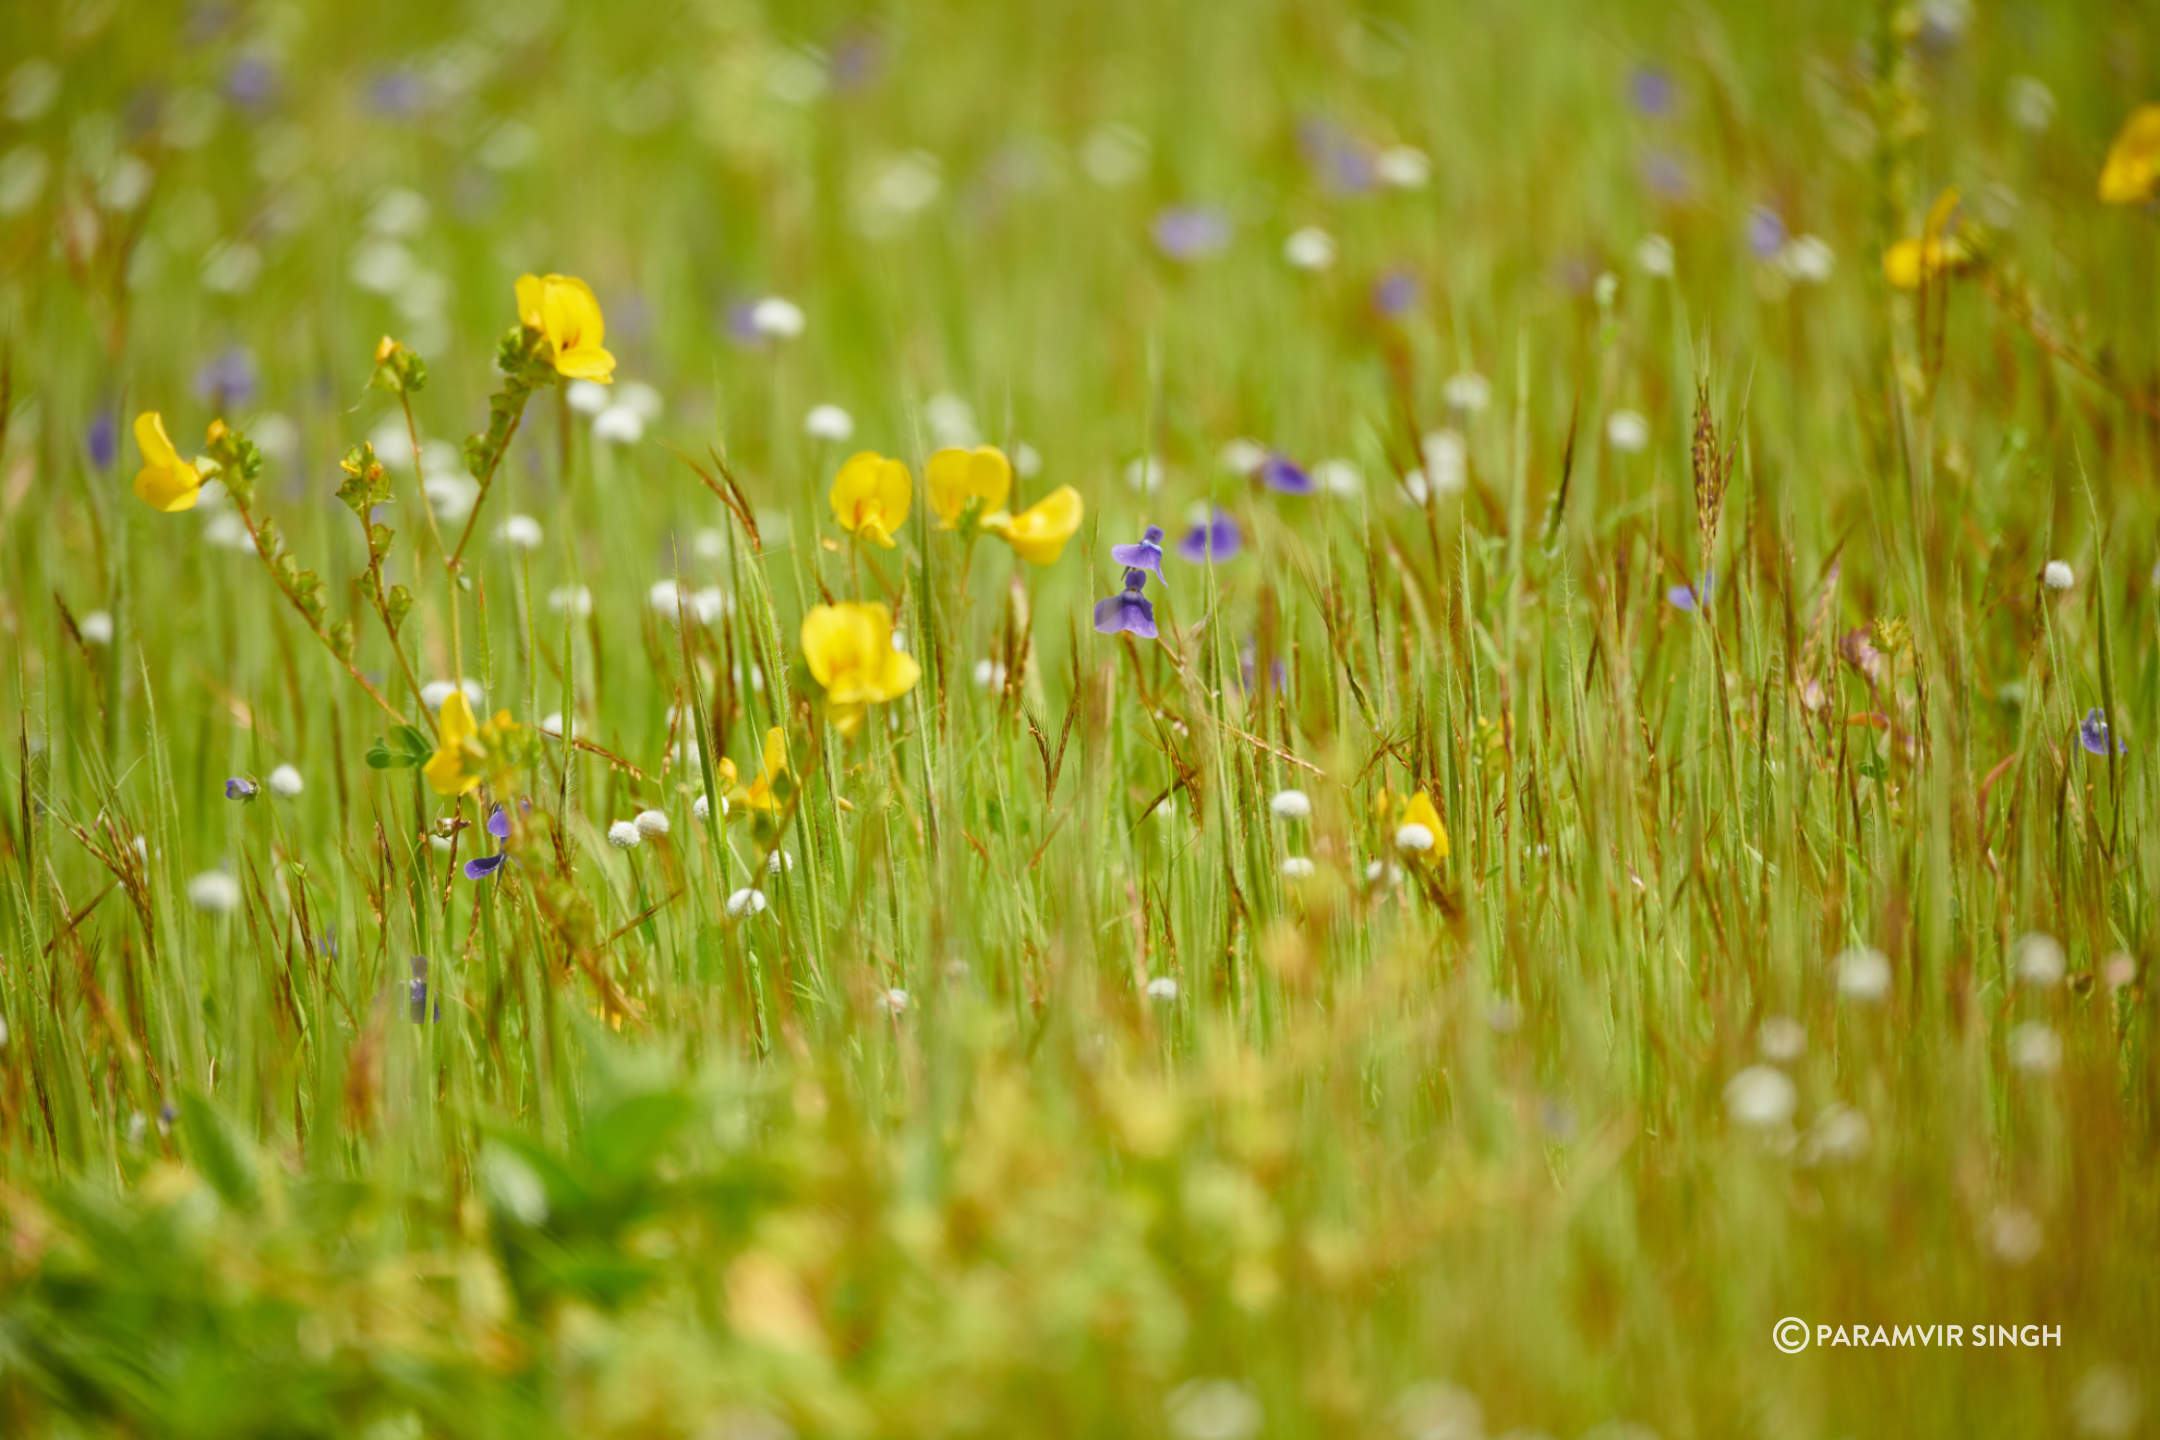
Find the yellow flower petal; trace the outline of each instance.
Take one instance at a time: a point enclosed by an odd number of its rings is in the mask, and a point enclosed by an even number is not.
[[[611,383],[615,359],[604,347],[604,316],[590,287],[578,277],[551,274],[544,276],[527,275],[519,277],[515,287],[520,323],[543,334],[550,345],[551,363],[562,376]]]
[[[866,450],[850,457],[837,472],[828,498],[837,521],[846,531],[885,548],[895,548],[894,537],[906,521],[912,499],[912,478],[904,463]]]
[[[982,520],[983,527],[1007,541],[1023,560],[1036,565],[1046,565],[1056,562],[1069,539],[1076,533],[1084,518],[1084,501],[1077,490],[1068,485],[1060,487],[1035,505],[1017,515],[993,514]]]
[[[2146,104],[2132,113],[2111,145],[2098,181],[2099,198],[2105,203],[2116,205],[2141,204],[2152,198],[2160,181],[2160,105]]]
[[[912,689],[920,677],[920,667],[912,657],[894,648],[891,612],[880,602],[814,606],[804,619],[800,638],[808,669],[826,691],[828,719],[845,733],[853,729],[865,705],[892,701]]]
[[[166,432],[161,414],[157,412],[143,412],[135,419],[134,432],[146,462],[134,480],[134,493],[153,508],[168,513],[192,509],[199,501],[202,477],[194,464],[181,458]]]
[[[479,732],[467,700],[461,689],[454,689],[444,698],[439,713],[437,750],[423,768],[424,777],[435,792],[447,796],[459,796],[470,792],[480,784],[480,774],[467,770],[467,761],[478,747],[475,742]],[[507,721],[507,714],[498,716],[498,721]]]
[[[1011,489],[1012,468],[1007,457],[995,446],[982,446],[974,449],[948,448],[934,453],[926,464],[925,487],[929,505],[939,519],[939,529],[956,529],[970,503],[979,502],[983,514],[1002,510]]]

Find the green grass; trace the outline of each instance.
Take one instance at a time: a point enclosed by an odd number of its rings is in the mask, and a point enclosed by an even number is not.
[[[79,0],[0,13],[0,728],[0,1431],[23,1435],[1252,1436],[2148,1434],[2160,1395],[2160,1083],[2150,971],[2160,855],[2157,246],[2151,213],[2099,205],[2094,177],[2123,117],[2160,92],[2150,25],[2131,7],[1984,7],[1957,34],[1881,6],[1030,4],[230,6],[221,19]],[[591,280],[620,369],[665,402],[636,444],[609,444],[551,381],[535,392],[450,575],[462,514],[429,522],[397,394],[369,384],[384,333],[425,357],[411,412],[431,480],[486,418],[524,271]],[[562,712],[588,749],[536,738],[516,767],[514,863],[475,883],[484,805],[434,796],[403,752],[433,744],[416,687],[464,674],[525,725]],[[920,481],[960,401],[983,441],[1041,457],[1016,499],[1077,486],[1088,518],[1054,565],[931,528]],[[132,496],[135,413],[161,410],[184,456],[220,416],[264,449],[251,509],[323,583],[313,626],[218,505],[159,515]],[[801,616],[825,598],[891,603],[922,680],[842,736],[801,657]],[[1096,634],[1089,610],[1119,585],[1109,548],[1212,503],[1236,517],[1246,549],[1213,567],[1166,561],[1159,643]],[[918,492],[896,550],[854,549],[824,497],[856,447],[907,460]],[[2047,1348],[1775,1349],[1780,1317],[1834,1325],[2045,1324]],[[348,448],[371,439],[390,466],[383,577],[415,600],[394,643],[367,595],[368,542],[336,493]],[[1913,295],[1887,286],[1879,258],[1954,184],[1975,263]],[[1427,186],[1343,194],[1308,153],[1327,136],[1429,156]],[[1274,495],[1218,463],[1241,436],[1362,477],[1346,494]],[[692,812],[782,727],[793,781],[778,817]],[[1220,206],[1230,243],[1191,265],[1159,254],[1150,227],[1178,203]],[[1426,790],[1447,825],[1444,861],[1398,854],[1380,799]],[[1749,253],[1756,205],[1836,257],[1820,281]],[[1460,431],[1466,484],[1414,502],[1397,482],[1437,428]],[[744,344],[730,313],[769,293],[804,307],[799,338]],[[680,628],[649,593],[675,577],[728,603]],[[1890,968],[1880,1000],[1840,992],[1840,956],[1873,948]],[[1337,241],[1332,269],[1292,269],[1284,238],[1314,224]],[[209,395],[202,367],[240,346],[246,394]],[[621,851],[606,829],[650,808],[671,830]],[[229,912],[195,904],[190,881],[220,869],[239,886]],[[1668,114],[1629,102],[1643,64],[1672,80]],[[2088,754],[2077,727],[2098,706],[2128,749]],[[2043,129],[2013,115],[2021,75],[2055,97]],[[847,445],[805,433],[817,403],[852,414]],[[1400,271],[1418,297],[1391,317],[1371,291]],[[1615,411],[1647,420],[1639,453],[1608,438]],[[1487,378],[1488,406],[1452,408],[1459,373]],[[512,513],[538,521],[533,551],[497,539]],[[1148,454],[1167,472],[1150,496],[1124,478]],[[1696,614],[1667,593],[1715,572]]]

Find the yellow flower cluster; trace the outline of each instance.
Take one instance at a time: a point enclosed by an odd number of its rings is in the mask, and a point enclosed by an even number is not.
[[[1086,506],[1075,488],[1064,485],[1017,515],[1005,509],[1012,485],[1012,468],[1006,455],[994,446],[969,449],[947,448],[934,453],[926,465],[926,493],[939,530],[960,530],[972,525],[1007,542],[1021,559],[1038,566],[1054,563],[1083,521]],[[913,478],[905,463],[865,450],[843,462],[828,496],[837,524],[852,535],[884,548],[893,548],[909,513],[913,496]]]

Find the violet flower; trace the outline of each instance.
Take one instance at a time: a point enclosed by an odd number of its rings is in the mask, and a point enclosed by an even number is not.
[[[116,417],[110,409],[102,409],[92,418],[86,434],[86,447],[93,466],[100,470],[109,469],[114,463],[118,454]]]
[[[1232,558],[1242,549],[1242,536],[1235,521],[1227,512],[1215,508],[1207,522],[1195,525],[1178,545],[1178,555],[1191,564],[1221,563]]]
[[[259,793],[259,786],[253,781],[245,777],[231,777],[225,783],[224,792],[227,799],[242,802],[252,802]]]
[[[1645,63],[1636,66],[1630,74],[1628,87],[1630,100],[1636,110],[1643,115],[1654,118],[1666,116],[1672,108],[1675,88],[1670,73],[1657,64]]]
[[[1420,287],[1416,274],[1406,269],[1396,269],[1387,273],[1373,286],[1370,302],[1377,313],[1388,318],[1400,317],[1414,308],[1420,300]]]
[[[411,975],[408,985],[409,1017],[414,1023],[425,1023],[429,1017],[429,1001],[427,977],[428,961],[424,956],[413,956],[410,963]],[[438,997],[434,1005],[434,1018],[440,1020],[440,1005]]]
[[[1314,481],[1308,472],[1280,453],[1271,452],[1261,464],[1257,473],[1259,480],[1269,489],[1279,493],[1303,495],[1311,493],[1315,487]]]
[[[2128,745],[2117,737],[2111,737],[2111,731],[2104,709],[2095,706],[2084,718],[2079,727],[2079,743],[2086,752],[2098,756],[2108,755],[2110,739],[2114,739],[2117,754],[2127,753]]]
[[[463,868],[466,878],[478,881],[493,875],[509,858],[508,853],[499,846],[494,855],[477,857],[467,862]],[[507,812],[499,805],[492,810],[486,823],[487,832],[499,842],[507,840],[511,830],[511,823]]]
[[[1699,586],[1680,585],[1668,589],[1666,598],[1671,605],[1680,610],[1693,613],[1707,606],[1712,596],[1715,576],[1714,569],[1706,569]]]
[[[1150,525],[1145,530],[1141,541],[1135,543],[1114,545],[1111,551],[1112,560],[1119,565],[1152,573],[1159,582],[1163,579],[1161,569],[1164,533],[1161,527]]]
[[[1757,259],[1766,261],[1775,258],[1783,248],[1787,238],[1787,227],[1781,215],[1772,207],[1758,204],[1749,211],[1746,227],[1746,235],[1748,246]]]
[[[1139,568],[1127,568],[1122,592],[1098,602],[1094,608],[1094,626],[1098,633],[1107,634],[1127,633],[1145,638],[1157,638],[1158,630],[1152,603],[1142,595],[1148,574]]]
[[[1230,220],[1219,210],[1207,206],[1186,205],[1166,208],[1157,215],[1152,228],[1153,241],[1161,252],[1173,260],[1192,262],[1211,257],[1227,247],[1231,233]]]

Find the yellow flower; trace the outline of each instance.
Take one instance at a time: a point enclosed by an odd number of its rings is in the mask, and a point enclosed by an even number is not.
[[[778,813],[785,800],[785,790],[790,789],[784,732],[780,726],[768,728],[764,739],[762,772],[748,787],[735,786],[729,795],[730,803],[768,814]],[[731,759],[722,759],[719,768],[733,784],[738,773]]]
[[[983,527],[1007,541],[1022,559],[1036,565],[1049,565],[1058,559],[1066,543],[1078,531],[1084,516],[1084,503],[1078,491],[1068,485],[1060,487],[1033,506],[1017,515],[1008,515],[1001,511],[983,518]]]
[[[506,710],[498,711],[484,726],[476,724],[469,702],[461,689],[454,689],[444,698],[439,713],[437,750],[423,768],[424,777],[436,794],[459,797],[474,790],[486,777],[498,792],[509,789],[512,778],[507,743],[519,727]]]
[[[1002,450],[992,446],[981,446],[974,449],[948,448],[933,453],[926,465],[926,491],[930,507],[939,518],[939,529],[957,529],[970,504],[979,503],[980,514],[1001,511],[1012,486],[1012,466]]]
[[[2160,105],[2145,104],[2132,113],[2111,145],[2098,181],[2099,199],[2110,205],[2139,205],[2152,198],[2160,184]]]
[[[1932,205],[1920,236],[1897,241],[1883,256],[1885,278],[1898,289],[1917,289],[1963,267],[1972,257],[1964,243],[1950,233],[1959,205],[1959,195],[1955,187],[1944,190]]]
[[[889,702],[908,692],[920,678],[920,665],[892,644],[893,629],[890,611],[883,603],[846,603],[813,607],[802,621],[801,642],[809,670],[826,692],[829,719],[844,734],[853,733],[867,704]]]
[[[853,455],[839,469],[830,492],[830,502],[838,523],[847,531],[886,548],[895,548],[895,534],[905,522],[912,497],[912,478],[905,464],[867,450]]]
[[[161,512],[176,512],[193,508],[198,502],[203,478],[193,462],[182,459],[166,432],[161,414],[157,412],[143,412],[135,419],[134,432],[145,461],[134,482],[134,493],[146,503]]]
[[[1419,858],[1435,861],[1447,858],[1450,852],[1448,833],[1428,793],[1421,789],[1399,807],[1396,817],[1396,829],[1399,837],[1404,827],[1412,825],[1420,826],[1432,836],[1433,843],[1430,848],[1419,853]]]
[[[550,346],[552,364],[562,376],[611,384],[616,359],[603,347],[604,321],[600,307],[590,287],[579,278],[552,274],[543,277],[527,274],[516,281],[516,297],[521,324],[544,335]]]

